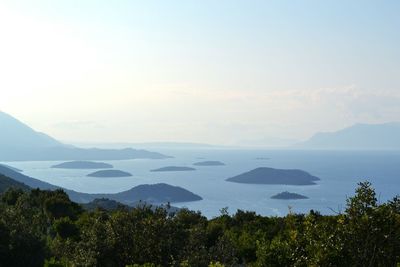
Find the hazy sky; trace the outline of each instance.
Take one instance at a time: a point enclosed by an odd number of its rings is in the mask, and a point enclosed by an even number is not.
[[[267,142],[270,137],[304,139],[316,132],[334,130],[359,122],[375,123],[400,120],[400,1],[337,1],[230,0],[90,1],[74,0],[56,1],[0,1],[0,109],[11,114],[35,128],[61,140],[97,142],[185,141],[229,144]]]

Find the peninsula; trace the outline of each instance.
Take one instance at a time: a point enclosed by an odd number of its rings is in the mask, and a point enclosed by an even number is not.
[[[66,162],[51,166],[51,168],[70,169],[108,169],[113,168],[113,165],[106,163],[101,162],[83,161],[69,161],[71,162]]]

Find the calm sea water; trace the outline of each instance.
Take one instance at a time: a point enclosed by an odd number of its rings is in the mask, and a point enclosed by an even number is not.
[[[255,211],[263,215],[286,215],[290,206],[293,211],[300,213],[309,211],[311,209],[318,210],[324,214],[328,214],[345,209],[345,198],[352,195],[358,182],[367,180],[373,183],[380,201],[383,202],[400,193],[400,151],[347,152],[339,151],[281,151],[259,150],[170,150],[161,149],[157,151],[173,156],[175,158],[160,160],[139,160],[103,161],[113,164],[115,169],[131,172],[134,177],[120,178],[97,178],[85,177],[92,170],[73,170],[51,169],[50,166],[61,162],[10,162],[6,164],[22,169],[26,175],[60,186],[82,192],[93,193],[113,193],[123,191],[142,184],[166,183],[183,187],[201,196],[204,200],[195,202],[183,203],[174,203],[175,206],[199,210],[206,216],[211,217],[219,215],[222,208],[227,207],[230,214],[239,209]],[[226,182],[225,179],[253,169],[259,167],[268,167],[290,169],[302,169],[322,179],[316,185],[310,186],[254,185]],[[150,172],[151,169],[167,166],[191,166],[195,161],[216,160],[224,162],[227,166],[207,167],[196,167],[197,171],[181,172]],[[302,200],[273,200],[270,196],[283,191],[288,191],[306,195],[310,199]]]

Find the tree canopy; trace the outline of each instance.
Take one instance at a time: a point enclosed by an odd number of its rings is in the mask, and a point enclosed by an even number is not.
[[[240,210],[231,215],[224,208],[219,216],[209,220],[199,212],[183,209],[173,213],[167,211],[163,208],[156,208],[143,205],[133,209],[121,208],[110,211],[99,209],[92,211],[86,211],[79,205],[69,200],[68,195],[61,190],[52,191],[11,189],[0,195],[0,266],[186,266],[381,266],[396,266],[400,261],[400,198],[396,197],[385,203],[378,203],[375,192],[370,183],[364,182],[358,185],[354,196],[347,199],[346,209],[342,213],[326,216],[312,210],[307,214],[298,214],[290,213],[284,217],[271,217],[259,215],[253,212]]]

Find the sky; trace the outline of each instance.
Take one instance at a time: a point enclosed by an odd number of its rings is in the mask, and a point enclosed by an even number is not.
[[[141,1],[69,0],[61,1],[0,0],[0,110],[12,115],[40,131],[45,132],[62,141],[79,142],[132,142],[175,141],[233,145],[243,144],[272,145],[280,139],[303,140],[320,131],[333,131],[358,123],[380,123],[400,120],[400,1],[338,0],[318,1],[216,0],[151,0]]]

